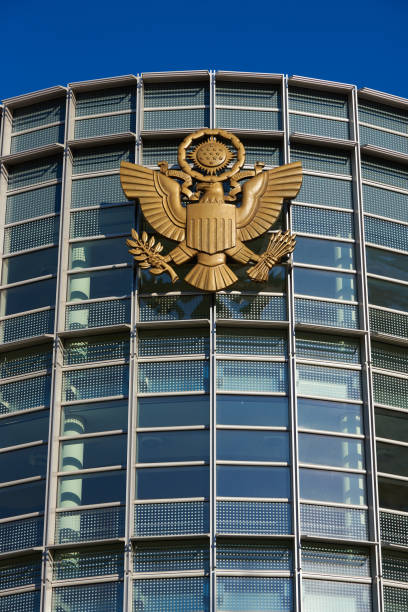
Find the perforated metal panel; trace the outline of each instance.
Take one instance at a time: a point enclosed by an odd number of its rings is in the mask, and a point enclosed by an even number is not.
[[[209,532],[209,506],[208,502],[197,501],[191,502],[187,502],[159,503],[135,504],[134,511],[134,536],[154,536],[189,535],[205,533]]]
[[[217,391],[234,391],[279,392],[287,393],[287,372],[285,363],[278,363],[258,361],[247,361],[217,360]]]
[[[77,120],[75,124],[75,138],[87,138],[100,135],[122,133],[135,131],[136,121],[134,113],[126,113],[124,114],[112,115],[87,119]]]
[[[408,546],[408,515],[393,513],[391,512],[381,511],[380,514],[381,540],[388,542],[405,546]]]
[[[370,185],[363,185],[363,205],[365,212],[387,217],[397,220],[408,222],[408,194],[399,193]]]
[[[303,206],[298,206],[294,205],[292,208],[292,229],[297,232],[340,238],[352,239],[354,236],[354,227],[352,214],[337,211],[320,209]]]
[[[290,612],[293,608],[292,580],[286,578],[282,578],[238,576],[221,576],[217,578],[217,610],[220,611],[230,612],[231,610],[243,612],[256,609],[258,611]]]
[[[296,147],[291,147],[291,161],[301,161],[304,168],[317,171],[338,174],[351,175],[351,162],[350,155],[347,153],[338,151],[334,149],[330,150],[323,148],[294,146]]]
[[[54,325],[54,309],[50,309],[30,314],[13,317],[4,320],[0,322],[0,336],[3,343],[11,342],[18,340],[52,333]]]
[[[113,299],[96,302],[91,302],[83,304],[71,305],[66,307],[66,329],[69,330],[108,326],[126,323],[130,323],[130,299],[123,299],[121,300]]]
[[[408,169],[404,166],[384,160],[379,161],[377,158],[371,158],[363,156],[361,164],[362,175],[363,179],[390,185],[408,190]]]
[[[94,172],[111,169],[115,170],[119,169],[121,161],[133,161],[133,155],[134,147],[129,144],[118,146],[108,146],[76,151],[73,160],[73,174],[77,174],[89,172]]]
[[[352,182],[333,178],[328,178],[304,174],[301,188],[296,198],[300,202],[323,205],[332,208],[347,208],[352,209],[353,205]]]
[[[143,129],[146,130],[177,129],[186,128],[197,129],[200,127],[205,127],[209,125],[209,111],[205,108],[200,108],[196,109],[174,110],[163,110],[145,111],[144,116],[144,122]]]
[[[407,338],[408,336],[408,315],[390,312],[374,308],[369,308],[370,320],[370,327],[373,332]]]
[[[349,539],[362,540],[369,540],[367,511],[353,508],[346,508],[330,506],[307,504],[301,504],[301,533],[309,535],[320,535],[330,537],[341,537]]]
[[[204,391],[208,391],[209,381],[208,382],[209,370],[208,361],[192,361],[180,361],[152,363],[152,362],[139,363],[139,374],[138,378],[139,388],[139,392],[144,393],[181,392]]]
[[[357,612],[371,612],[372,608],[371,586],[367,584],[356,584],[344,582],[332,582],[321,580],[317,580],[303,579],[303,607],[306,612],[324,612],[332,607],[333,611],[340,605],[339,609],[348,609]]]
[[[368,144],[397,151],[403,153],[408,153],[408,136],[405,136],[389,133],[365,126],[360,126],[360,141],[362,145]]]
[[[288,94],[289,104],[289,109],[305,112],[328,115],[336,117],[348,118],[348,104],[347,97],[340,94],[318,91],[314,89],[295,87],[290,86]]]
[[[55,539],[55,543],[61,544],[73,542],[100,540],[123,537],[125,529],[125,509],[122,507],[117,507],[98,508],[90,510],[77,510],[58,512],[56,515],[56,521],[55,526],[56,530]]]
[[[119,174],[114,175],[100,176],[92,178],[76,180],[72,182],[71,208],[79,208],[83,207],[110,204],[118,204],[128,202],[121,187]]]
[[[76,93],[76,98],[75,113],[76,117],[88,115],[134,109],[136,101],[136,87],[121,87],[119,88],[112,88],[104,90],[80,93]]]
[[[4,238],[4,253],[7,254],[31,249],[42,246],[55,244],[58,242],[59,222],[59,216],[53,216],[33,221],[10,227],[5,229]]]
[[[65,401],[82,400],[99,397],[122,395],[127,395],[128,389],[128,366],[117,365],[98,368],[90,368],[67,371],[63,373],[62,396]]]
[[[275,535],[283,535],[292,533],[291,506],[288,502],[266,502],[244,501],[217,501],[217,533],[222,534]]]
[[[209,612],[209,585],[208,578],[202,577],[181,577],[179,578],[155,579],[143,580],[145,579],[134,580],[133,587],[133,611],[154,612],[189,612]]]
[[[401,408],[408,409],[408,379],[398,378],[385,375],[378,373],[374,373],[373,376],[374,400],[378,403],[397,407]]]
[[[5,223],[12,223],[35,217],[49,214],[59,212],[61,193],[61,184],[27,191],[14,195],[8,196],[6,206],[6,214]]]
[[[282,296],[224,294],[218,293],[216,296],[216,308],[217,318],[224,319],[237,319],[283,321],[287,319],[286,306],[286,299]]]
[[[291,132],[297,132],[341,139],[349,139],[349,126],[348,122],[337,121],[332,119],[327,119],[318,117],[294,114],[290,114],[290,128]]]
[[[0,552],[7,552],[16,550],[27,549],[42,545],[43,539],[43,516],[8,522],[0,524]]]
[[[209,301],[207,296],[201,295],[193,295],[169,296],[161,295],[163,296],[141,297],[139,301],[139,321],[168,321],[190,319],[205,319],[209,318]]]
[[[280,113],[276,111],[247,110],[218,108],[216,112],[216,123],[217,127],[227,129],[233,129],[235,128],[251,130],[259,130],[263,131],[268,130],[281,130],[281,122]]]
[[[14,136],[11,139],[11,153],[16,153],[43,146],[56,143],[60,143],[64,141],[64,135],[65,127],[63,123],[58,125],[53,126],[37,130],[23,134]]]

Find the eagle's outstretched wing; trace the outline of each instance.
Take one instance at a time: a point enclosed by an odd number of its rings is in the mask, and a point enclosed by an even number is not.
[[[126,196],[130,199],[138,199],[140,203],[144,216],[154,229],[170,239],[181,242],[185,238],[186,216],[186,210],[181,203],[179,183],[164,174],[136,164],[121,161],[120,173],[121,183]]]
[[[242,188],[242,205],[236,209],[237,227],[237,238],[246,241],[257,237],[269,229],[279,216],[283,204],[283,200],[287,198],[293,198],[298,194],[302,181],[302,167],[301,162],[293,162],[259,174],[245,182]]]

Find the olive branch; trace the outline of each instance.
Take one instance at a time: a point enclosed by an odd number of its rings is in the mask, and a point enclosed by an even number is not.
[[[149,269],[152,274],[158,275],[164,272],[168,272],[173,283],[178,280],[178,276],[171,266],[166,262],[166,258],[160,254],[163,249],[162,243],[156,241],[153,235],[149,238],[148,234],[144,230],[140,238],[136,231],[132,228],[131,232],[133,240],[131,239],[126,240],[129,250],[141,269]]]

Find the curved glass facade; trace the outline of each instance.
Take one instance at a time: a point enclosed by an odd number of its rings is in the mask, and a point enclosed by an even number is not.
[[[148,74],[76,83],[6,100],[2,109],[2,146],[0,186],[2,259],[0,306],[0,612],[407,612],[408,600],[408,100],[354,86],[285,75],[202,71]],[[135,269],[125,243],[131,227],[148,227],[120,189],[119,166],[123,160],[155,167],[163,159],[176,166],[178,145],[186,133],[202,127],[221,127],[238,135],[246,149],[248,167],[261,160],[269,168],[296,160],[303,162],[304,178],[301,191],[270,231],[289,228],[298,235],[293,259],[272,268],[267,285],[259,286],[246,277],[242,266],[231,265],[240,280],[230,289],[213,294],[199,293],[186,283]],[[263,250],[269,236],[255,240],[254,251]]]

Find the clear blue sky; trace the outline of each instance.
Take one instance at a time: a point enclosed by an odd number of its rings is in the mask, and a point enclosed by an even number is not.
[[[1,99],[59,84],[96,78],[151,71],[190,69],[221,69],[295,74],[350,83],[381,90],[408,98],[407,62],[408,58],[408,0],[313,0],[306,2],[275,0],[231,4],[228,0],[166,2],[154,1],[60,0],[4,0],[0,14],[0,39],[2,48],[0,94]]]

